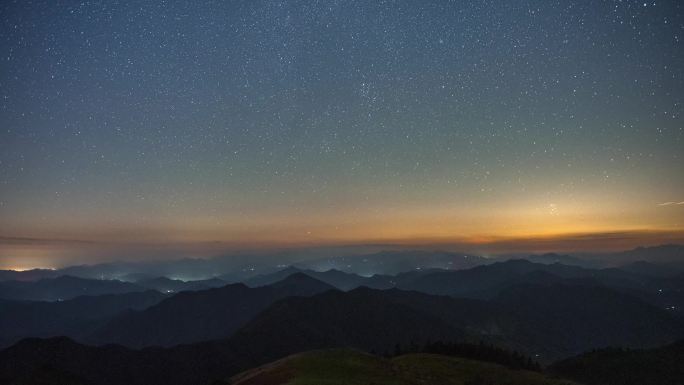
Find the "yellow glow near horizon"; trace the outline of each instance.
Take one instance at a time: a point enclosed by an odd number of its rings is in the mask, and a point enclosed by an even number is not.
[[[430,247],[488,252],[539,251],[616,250],[643,245],[682,242],[684,205],[651,202],[644,204],[644,192],[634,192],[616,199],[609,195],[589,192],[570,196],[536,196],[532,194],[474,198],[464,201],[445,196],[430,200],[353,202],[305,209],[287,206],[265,209],[255,209],[238,216],[229,211],[222,215],[170,213],[142,221],[133,216],[102,220],[90,214],[61,219],[57,217],[39,221],[14,222],[12,226],[0,226],[4,239],[0,244],[0,266],[26,268],[41,266],[53,267],[71,263],[117,259],[135,255],[151,258],[216,255],[232,250],[260,250],[338,245],[386,244],[401,247]]]

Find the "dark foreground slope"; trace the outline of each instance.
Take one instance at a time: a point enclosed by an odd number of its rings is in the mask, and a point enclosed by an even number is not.
[[[569,382],[550,378],[538,373],[520,370],[512,370],[498,365],[463,359],[430,354],[408,354],[391,359],[387,359],[353,350],[336,349],[312,351],[294,355],[235,376],[224,383],[235,385],[321,384],[334,385],[354,385],[381,384],[406,385],[429,384],[458,385],[467,384],[554,385],[569,384]]]
[[[214,380],[263,363],[257,360],[253,360],[235,351],[228,342],[206,343],[183,346],[168,349],[154,348],[135,350],[113,345],[98,347],[82,345],[64,337],[57,337],[48,339],[26,339],[0,352],[0,384],[20,384],[24,385],[41,384],[39,380],[51,375],[61,378],[79,379],[77,383],[96,385],[174,385],[207,384]]]
[[[664,347],[645,350],[629,350],[613,348],[594,351],[561,361],[551,366],[548,372],[575,379],[589,385],[681,385],[684,381],[684,340]]]

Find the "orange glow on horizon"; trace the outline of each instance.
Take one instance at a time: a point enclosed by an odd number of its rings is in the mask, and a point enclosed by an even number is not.
[[[37,266],[58,267],[67,264],[130,258],[152,258],[208,257],[227,253],[338,246],[385,245],[389,248],[428,248],[488,254],[515,252],[562,252],[620,250],[666,243],[684,243],[684,228],[681,223],[683,206],[638,205],[634,203],[585,198],[558,203],[542,203],[532,199],[516,202],[508,201],[491,204],[484,202],[457,205],[439,202],[428,205],[403,205],[399,211],[391,207],[365,208],[354,206],[347,209],[310,210],[299,212],[262,213],[256,210],[251,216],[234,220],[228,215],[219,220],[199,215],[164,221],[159,218],[146,223],[96,222],[91,218],[73,218],[58,225],[49,221],[36,225],[13,226],[11,234],[0,226],[0,268],[11,266],[28,269]]]
[[[88,264],[144,256],[145,260],[196,257],[203,258],[234,253],[246,253],[322,247],[373,247],[377,250],[388,249],[434,249],[464,252],[482,255],[513,253],[574,252],[587,251],[599,252],[625,250],[640,246],[654,246],[662,244],[684,243],[684,230],[668,230],[630,229],[604,232],[532,233],[521,236],[474,235],[470,236],[394,237],[348,239],[319,237],[304,239],[287,238],[248,240],[230,240],[157,242],[149,240],[143,242],[129,243],[121,240],[113,241],[75,241],[52,239],[14,241],[10,243],[0,241],[0,255],[4,256],[0,262],[0,269],[24,270],[36,268],[54,269],[71,264]]]

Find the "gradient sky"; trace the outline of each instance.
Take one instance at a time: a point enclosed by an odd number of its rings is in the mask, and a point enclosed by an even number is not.
[[[162,244],[185,255],[203,254],[207,242],[235,247],[372,243],[376,242],[485,244],[542,239],[605,239],[621,233],[634,245],[684,240],[684,5],[679,1],[258,1],[106,1],[3,1],[0,5],[0,254],[0,266],[54,265],[71,255],[96,255],[99,247],[112,259],[135,245],[144,248]]]

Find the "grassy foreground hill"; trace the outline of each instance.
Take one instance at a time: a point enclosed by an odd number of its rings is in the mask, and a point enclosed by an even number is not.
[[[225,382],[231,385],[275,385],[279,384],[300,385],[406,385],[429,384],[458,385],[570,385],[570,381],[551,378],[535,372],[509,369],[499,365],[477,361],[431,354],[408,354],[388,359],[349,349],[333,349],[312,351],[293,355],[237,375]]]

